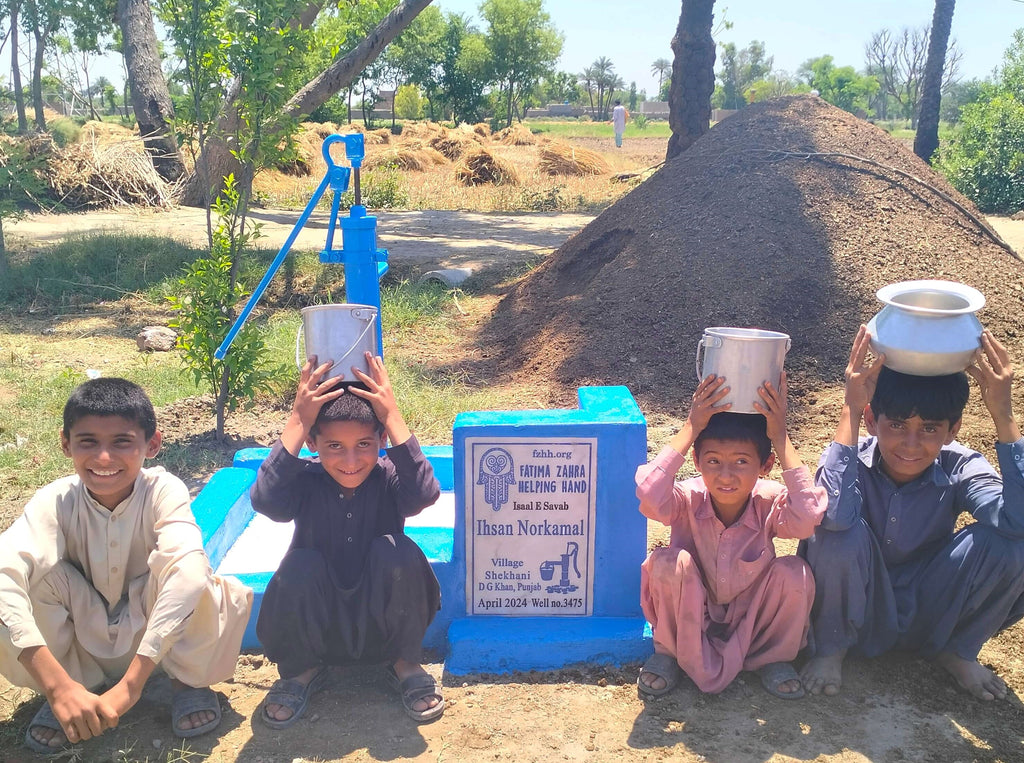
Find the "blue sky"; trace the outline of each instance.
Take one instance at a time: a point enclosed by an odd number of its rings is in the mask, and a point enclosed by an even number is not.
[[[805,60],[826,54],[833,55],[837,65],[851,65],[860,70],[864,65],[863,49],[873,33],[885,28],[896,30],[930,25],[935,0],[857,0],[853,2],[824,3],[819,0],[716,0],[716,25],[724,15],[734,26],[717,34],[715,40],[743,47],[753,40],[763,40],[776,68],[794,73]],[[545,0],[544,7],[565,38],[559,69],[578,73],[602,54],[612,60],[616,71],[627,83],[636,80],[638,88],[654,94],[658,80],[650,74],[650,64],[657,58],[673,59],[670,44],[680,14],[681,0]],[[960,71],[963,78],[986,77],[999,65],[1016,29],[1024,27],[1024,3],[1013,0],[961,0],[956,7],[951,34],[964,54]],[[480,27],[484,26],[478,14],[479,0],[433,0],[443,12],[463,13],[476,19]]]

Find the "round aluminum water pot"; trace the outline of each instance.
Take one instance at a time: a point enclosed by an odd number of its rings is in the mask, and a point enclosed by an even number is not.
[[[935,376],[963,371],[970,363],[975,351],[979,348],[982,325],[973,314],[985,305],[985,297],[976,289],[960,283],[938,280],[917,280],[890,284],[877,291],[877,298],[886,305],[872,318],[867,327],[871,337],[871,348],[876,354],[885,353],[885,366],[897,371],[918,376]]]

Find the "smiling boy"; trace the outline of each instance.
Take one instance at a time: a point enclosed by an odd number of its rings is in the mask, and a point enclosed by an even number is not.
[[[1004,680],[976,660],[983,643],[1024,616],[1024,443],[1011,406],[1013,372],[1007,352],[987,330],[981,336],[981,350],[966,373],[927,377],[902,374],[883,367],[884,355],[869,365],[866,360],[870,337],[861,325],[847,365],[845,401],[834,439],[822,456],[816,481],[828,490],[829,508],[820,528],[799,550],[813,568],[818,588],[812,613],[811,659],[800,674],[809,692],[834,695],[841,689],[843,660],[850,651],[871,657],[892,649],[910,650],[937,661],[965,691],[984,701],[1007,696]],[[997,453],[1002,479],[982,455],[955,442],[969,394],[968,374],[975,379],[995,425]],[[975,521],[957,532],[954,525],[962,511],[971,514]],[[862,419],[870,436],[858,438]]]
[[[277,664],[280,678],[270,689],[259,712],[263,723],[278,730],[294,724],[303,714],[312,695],[324,685],[328,666],[357,662],[385,662],[385,678],[400,693],[406,713],[419,723],[434,720],[444,712],[444,701],[434,679],[420,666],[421,642],[440,605],[439,585],[423,552],[404,532],[404,520],[437,501],[440,491],[431,466],[400,413],[382,359],[366,354],[371,375],[356,371],[361,386],[342,385],[343,376],[323,380],[331,365],[304,365],[291,416],[260,470],[250,495],[255,510],[278,522],[294,521],[292,544],[265,591],[256,630],[268,658]],[[316,460],[298,458],[304,443],[319,456]],[[378,455],[389,439],[391,444],[383,457]]]
[[[77,473],[38,490],[16,523],[0,536],[0,672],[14,684],[33,688],[47,696],[25,734],[25,744],[38,753],[53,753],[70,743],[77,744],[118,725],[121,716],[138,702],[145,682],[158,665],[173,679],[172,721],[174,734],[188,738],[214,729],[221,720],[220,703],[209,684],[232,677],[251,602],[251,591],[234,579],[214,577],[202,545],[202,535],[192,516],[188,489],[160,467],[142,468],[146,459],[155,456],[162,445],[153,407],[141,387],[123,379],[103,378],[86,382],[74,390],[65,407],[61,444]]]

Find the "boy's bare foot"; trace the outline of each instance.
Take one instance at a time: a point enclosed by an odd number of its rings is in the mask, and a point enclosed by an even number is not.
[[[835,696],[840,692],[842,681],[842,664],[846,653],[846,649],[831,655],[811,658],[803,668],[800,675],[801,681],[806,691],[814,695],[823,694],[827,696]]]
[[[986,701],[991,701],[995,699],[1005,699],[1007,695],[1006,684],[999,676],[976,660],[967,660],[951,652],[943,652],[936,657],[936,662],[946,670],[954,679],[960,687],[977,698]]]
[[[55,751],[67,746],[69,742],[64,732],[59,728],[52,728],[48,726],[35,724],[29,727],[29,733],[34,740],[40,744]]]
[[[292,709],[284,705],[269,702],[265,704],[265,712],[268,717],[274,720],[281,721],[286,721],[292,717],[293,713]],[[313,679],[321,669],[321,666],[316,666],[290,679],[298,682],[304,686],[308,686]]]
[[[399,682],[403,682],[410,677],[420,675],[429,675],[420,664],[407,661],[403,659],[399,659],[393,665],[394,670]],[[410,703],[411,709],[416,712],[424,712],[438,705],[441,701],[441,697],[437,694],[431,694],[424,697],[416,699],[414,702]]]

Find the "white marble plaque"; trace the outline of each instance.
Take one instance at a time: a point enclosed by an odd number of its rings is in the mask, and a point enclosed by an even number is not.
[[[479,615],[590,615],[593,611],[593,571],[597,438],[475,437],[466,438],[466,486],[467,612]]]

